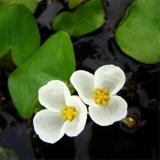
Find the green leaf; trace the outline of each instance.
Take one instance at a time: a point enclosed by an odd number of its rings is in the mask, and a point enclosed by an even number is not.
[[[81,4],[83,2],[87,0],[68,0],[68,7],[71,9],[75,8]]]
[[[79,37],[86,34],[94,31],[102,26],[104,22],[104,17],[105,15],[102,2],[101,0],[90,0],[79,7],[73,12],[63,12],[58,15],[54,20],[52,25],[55,30],[62,30],[68,32],[71,36],[75,37]]]
[[[1,57],[10,52],[12,55],[13,60],[16,65],[19,65],[23,63],[39,48],[40,44],[40,37],[36,22],[34,18],[31,13],[25,6],[21,5],[14,4],[9,6],[4,9],[1,10],[0,15],[0,57]]]
[[[127,11],[126,14],[122,20],[116,32],[116,39],[118,44],[123,51],[128,55],[138,61],[147,64],[154,64],[160,62],[160,26],[160,10],[159,8],[160,4],[160,0],[151,0],[146,2],[146,0],[135,0]]]
[[[73,49],[72,44],[70,38],[68,34],[64,32],[58,32],[47,40],[39,50],[25,63],[13,72],[9,78],[9,83],[8,81],[9,89],[10,93],[14,103],[20,115],[24,118],[28,118],[31,116],[35,109],[35,103],[37,99],[38,95],[38,89],[43,85],[49,81],[52,80],[56,79],[61,80],[65,82],[69,81],[70,76],[75,69],[75,62]]]
[[[41,0],[0,0],[0,7],[5,7],[11,4],[22,4],[26,6],[31,12],[34,12],[38,4],[38,2]]]

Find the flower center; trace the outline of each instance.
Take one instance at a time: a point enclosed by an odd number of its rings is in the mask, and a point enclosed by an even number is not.
[[[104,105],[108,104],[108,103],[110,99],[109,91],[106,89],[101,89],[97,88],[93,94],[93,98],[94,98],[96,104],[104,106]]]
[[[63,119],[67,121],[67,120],[71,121],[74,120],[74,119],[77,115],[77,111],[75,107],[71,106],[64,106],[61,111],[61,115]]]

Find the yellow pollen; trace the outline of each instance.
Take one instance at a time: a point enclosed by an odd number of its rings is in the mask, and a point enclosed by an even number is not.
[[[104,106],[107,105],[110,99],[109,91],[106,89],[101,89],[97,88],[93,94],[93,98],[94,98],[96,104]]]
[[[61,111],[61,115],[63,119],[67,121],[67,120],[71,121],[74,120],[74,119],[77,115],[77,111],[75,107],[71,106],[64,106]]]

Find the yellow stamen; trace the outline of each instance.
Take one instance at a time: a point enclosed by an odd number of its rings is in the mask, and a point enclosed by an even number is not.
[[[110,99],[109,91],[106,89],[101,89],[97,88],[94,93],[93,96],[94,99],[96,104],[104,106],[107,105]]]
[[[77,115],[77,111],[75,107],[71,106],[64,106],[61,111],[61,115],[63,119],[67,121],[67,120],[71,121],[74,120],[74,119]]]

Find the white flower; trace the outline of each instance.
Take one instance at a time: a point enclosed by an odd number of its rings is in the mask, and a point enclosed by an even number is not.
[[[89,105],[89,114],[92,120],[96,123],[102,126],[105,126],[113,124],[113,123],[122,119],[126,116],[127,112],[127,104],[125,100],[119,96],[115,95],[123,86],[125,82],[125,75],[123,71],[118,67],[113,65],[105,65],[96,70],[95,74],[94,75],[86,71],[80,70],[73,73],[70,79],[71,82],[77,91],[83,102]]]
[[[63,137],[64,133],[65,134],[71,137],[76,136],[83,130],[86,123],[87,115],[87,109],[83,102],[82,102],[78,96],[71,96],[71,95],[66,85],[62,82],[58,80],[54,80],[47,83],[47,84],[43,86],[39,89],[38,96],[40,104],[46,108],[42,110],[37,113],[36,114],[33,120],[34,129],[37,134],[39,135],[40,139],[46,142],[50,143],[54,143],[56,142]]]

